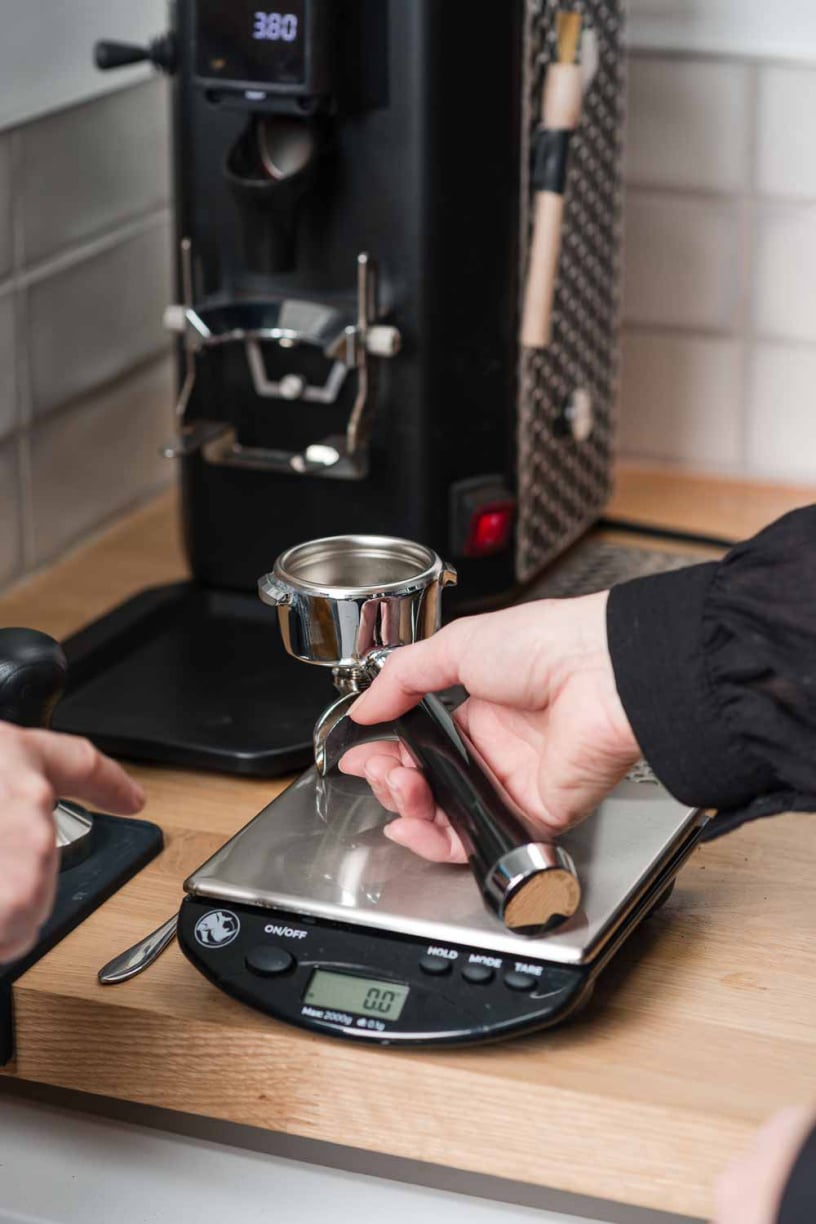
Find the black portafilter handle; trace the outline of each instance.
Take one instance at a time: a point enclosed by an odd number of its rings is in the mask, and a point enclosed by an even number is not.
[[[571,858],[559,845],[534,841],[463,731],[439,699],[431,695],[393,723],[394,730],[422,770],[436,802],[446,814],[465,847],[471,868],[486,902],[509,929],[519,934],[536,935],[563,923],[577,912],[581,901],[581,887]]]
[[[50,636],[34,630],[19,628],[0,629],[0,720],[28,728],[45,728],[49,726],[53,710],[65,687],[68,666],[66,657],[60,645]]]

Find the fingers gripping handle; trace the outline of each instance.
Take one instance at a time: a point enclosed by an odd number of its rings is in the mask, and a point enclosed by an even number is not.
[[[538,934],[575,914],[581,902],[581,888],[571,857],[560,847],[531,840],[522,822],[466,736],[437,697],[426,697],[420,705],[386,726],[361,728],[346,717],[355,698],[353,694],[337,701],[317,726],[315,738],[316,761],[324,776],[354,743],[397,738],[405,745],[426,778],[437,804],[445,813],[463,843],[473,873],[487,906],[512,930],[524,934]]]
[[[525,934],[537,934],[573,916],[581,903],[581,888],[571,859],[561,848],[551,844],[532,841],[519,816],[514,811],[468,739],[439,700],[432,696],[394,722],[394,728],[424,774],[438,806],[445,812],[464,845],[472,871],[485,901],[509,929]]]

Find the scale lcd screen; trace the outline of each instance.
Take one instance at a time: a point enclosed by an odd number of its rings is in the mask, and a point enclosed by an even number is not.
[[[198,0],[197,39],[197,71],[199,76],[211,80],[292,85],[304,84],[306,65],[306,0],[287,0],[275,8],[269,8],[260,0]]]
[[[334,973],[323,970],[316,970],[311,979],[303,1003],[316,1007],[345,1010],[354,1014],[390,1021],[399,1020],[409,993],[410,987],[383,981],[366,979],[345,974]]]

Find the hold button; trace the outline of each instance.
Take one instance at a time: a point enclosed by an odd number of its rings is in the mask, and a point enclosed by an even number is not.
[[[443,957],[427,954],[422,957],[419,962],[419,967],[423,973],[433,976],[444,976],[450,973],[452,968],[451,962],[447,959]]]

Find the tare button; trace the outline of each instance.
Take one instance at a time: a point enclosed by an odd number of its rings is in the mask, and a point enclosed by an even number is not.
[[[536,978],[529,975],[515,971],[509,971],[504,976],[504,984],[511,990],[519,992],[526,992],[532,990],[536,983]]]

